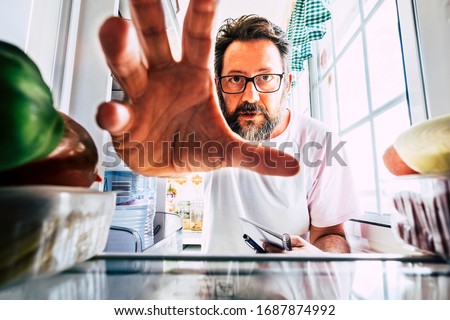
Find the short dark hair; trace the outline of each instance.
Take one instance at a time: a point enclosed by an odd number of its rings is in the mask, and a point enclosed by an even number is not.
[[[235,41],[249,41],[263,39],[267,39],[273,42],[277,47],[281,55],[285,73],[289,72],[289,62],[290,46],[285,32],[278,26],[263,17],[253,14],[251,15],[245,15],[236,19],[228,19],[224,21],[217,34],[215,45],[215,56],[214,67],[216,77],[220,77],[223,69],[223,64],[224,54],[229,45]]]

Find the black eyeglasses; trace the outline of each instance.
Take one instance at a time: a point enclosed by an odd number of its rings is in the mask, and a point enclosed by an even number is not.
[[[224,93],[231,94],[238,94],[244,92],[246,88],[247,82],[252,82],[258,92],[263,93],[272,93],[277,91],[280,89],[281,83],[284,73],[280,74],[259,74],[252,77],[247,77],[239,75],[225,76],[219,77],[219,84],[221,89]]]

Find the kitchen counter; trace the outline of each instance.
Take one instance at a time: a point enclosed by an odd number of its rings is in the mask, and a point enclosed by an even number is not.
[[[396,299],[450,299],[450,266],[438,257],[428,256],[412,256],[369,254],[329,255],[325,256],[257,255],[252,255],[241,257],[207,257],[196,255],[182,255],[166,256],[130,254],[102,254],[61,273],[23,282],[0,287],[0,299],[161,299],[375,299],[379,300]]]

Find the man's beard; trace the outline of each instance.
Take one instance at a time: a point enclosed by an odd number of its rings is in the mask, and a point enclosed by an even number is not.
[[[246,140],[254,142],[261,142],[269,139],[272,133],[281,121],[284,109],[280,107],[274,116],[271,116],[266,109],[261,107],[256,104],[245,102],[238,106],[234,112],[228,112],[223,96],[219,95],[220,106],[225,119],[232,130]],[[253,121],[245,121],[244,128],[239,121],[239,115],[248,113],[259,113],[263,115],[264,119],[262,123],[257,123]]]

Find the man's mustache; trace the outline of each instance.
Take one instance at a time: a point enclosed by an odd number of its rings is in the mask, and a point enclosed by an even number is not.
[[[260,105],[249,103],[244,103],[239,106],[236,109],[233,113],[236,116],[243,113],[263,113],[263,114],[268,116],[268,112],[264,109],[259,106]]]
[[[228,124],[232,130],[233,131],[239,134],[242,129],[238,119],[241,114],[255,113],[259,113],[263,114],[266,121],[270,121],[270,116],[268,112],[263,108],[253,103],[244,102],[236,108],[233,113],[229,114],[226,118],[226,120]]]

